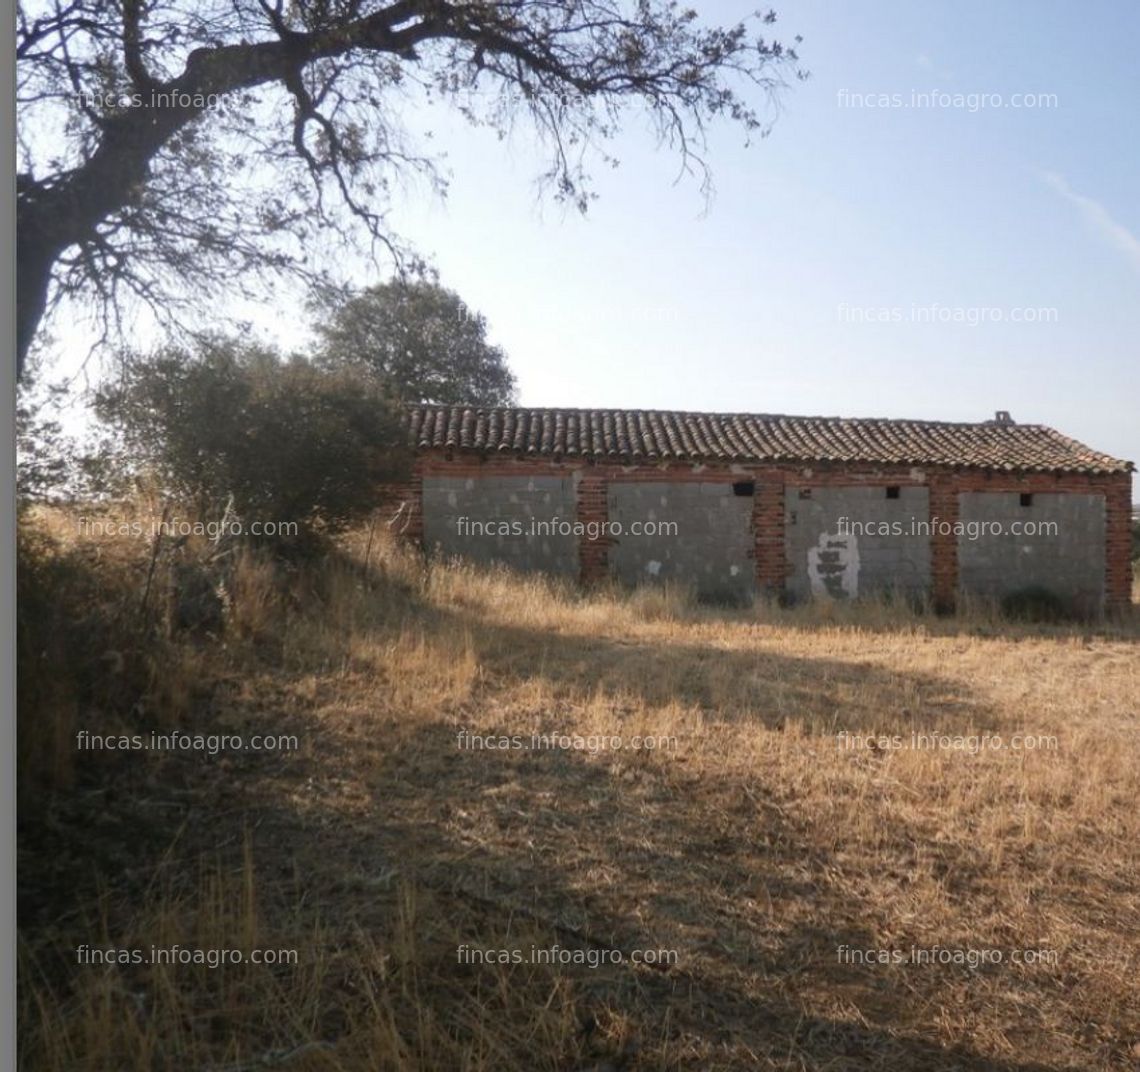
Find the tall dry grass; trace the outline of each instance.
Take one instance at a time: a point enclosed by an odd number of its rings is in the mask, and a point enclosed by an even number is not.
[[[427,563],[400,547],[356,533],[321,561],[287,569],[251,552],[234,559],[223,634],[190,639],[171,633],[158,609],[144,647],[154,672],[99,679],[103,649],[122,650],[113,608],[133,606],[150,549],[122,542],[92,557],[56,515],[47,565],[80,555],[106,615],[103,636],[54,665],[69,707],[43,686],[20,710],[43,756],[22,849],[28,898],[43,894],[51,910],[23,912],[23,1067],[38,1069],[699,1069],[1124,1069],[1135,1065],[1140,1031],[1135,973],[1140,952],[1140,738],[1136,621],[1077,626],[1010,625],[987,609],[949,620],[886,604],[723,611],[697,605],[681,591],[593,591],[456,563]],[[221,758],[71,755],[67,777],[54,777],[74,725],[99,720],[296,732],[298,750]],[[197,969],[76,964],[77,944],[143,948],[177,943],[196,948],[294,948],[298,964]],[[966,751],[844,745],[840,734],[909,738],[911,731],[962,736],[1033,734],[1053,741],[1041,749]],[[845,963],[842,950],[1002,950],[1004,963],[973,966]],[[555,947],[624,955],[623,964],[467,963],[456,953]],[[657,748],[473,748],[473,740],[528,740],[534,734],[657,739]],[[635,949],[673,950],[678,962],[663,968],[629,963]],[[114,848],[146,828],[133,863]],[[1022,949],[1050,954],[1042,964],[1013,962]]]

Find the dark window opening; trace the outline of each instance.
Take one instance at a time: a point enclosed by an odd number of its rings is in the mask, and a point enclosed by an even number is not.
[[[900,499],[900,486],[886,486],[886,499]]]
[[[1033,493],[1020,493],[1020,505],[1023,507],[1031,507],[1033,504]]]
[[[733,483],[732,488],[734,496],[743,497],[753,496],[755,491],[755,486],[754,481],[738,481]]]
[[[812,490],[809,488],[804,488],[799,490],[798,495],[799,499],[804,500],[811,499],[812,495]]]

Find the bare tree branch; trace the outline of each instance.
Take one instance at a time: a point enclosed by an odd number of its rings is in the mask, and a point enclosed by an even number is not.
[[[45,0],[20,4],[17,25],[20,173],[18,183],[18,370],[43,318],[60,299],[86,295],[110,315],[128,293],[159,311],[193,306],[193,295],[177,280],[188,273],[218,281],[244,274],[290,273],[316,286],[332,283],[331,262],[320,267],[320,248],[367,244],[400,261],[407,251],[386,225],[390,178],[410,168],[442,186],[432,160],[407,147],[393,104],[414,89],[452,102],[468,120],[504,131],[520,116],[529,118],[551,150],[547,175],[556,196],[585,208],[590,196],[586,165],[618,128],[625,107],[638,104],[657,120],[659,134],[707,184],[701,149],[706,123],[722,117],[753,134],[767,129],[762,109],[798,62],[795,52],[751,34],[747,25],[707,28],[669,0],[510,0],[500,3],[435,0]]]

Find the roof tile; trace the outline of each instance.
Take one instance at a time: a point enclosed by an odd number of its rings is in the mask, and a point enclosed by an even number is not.
[[[1120,473],[1133,471],[1133,464],[1096,451],[1045,426],[990,421],[973,423],[750,414],[724,414],[650,410],[496,409],[418,405],[410,410],[410,433],[416,449],[446,449],[482,453],[490,452],[627,459],[756,462],[856,462],[885,464],[962,466],[1017,471]]]

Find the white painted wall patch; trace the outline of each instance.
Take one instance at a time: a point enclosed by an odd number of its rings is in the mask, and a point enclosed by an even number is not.
[[[807,572],[813,596],[825,598],[857,598],[860,561],[857,536],[834,534],[824,532],[820,536],[815,547],[809,548],[807,555]]]

